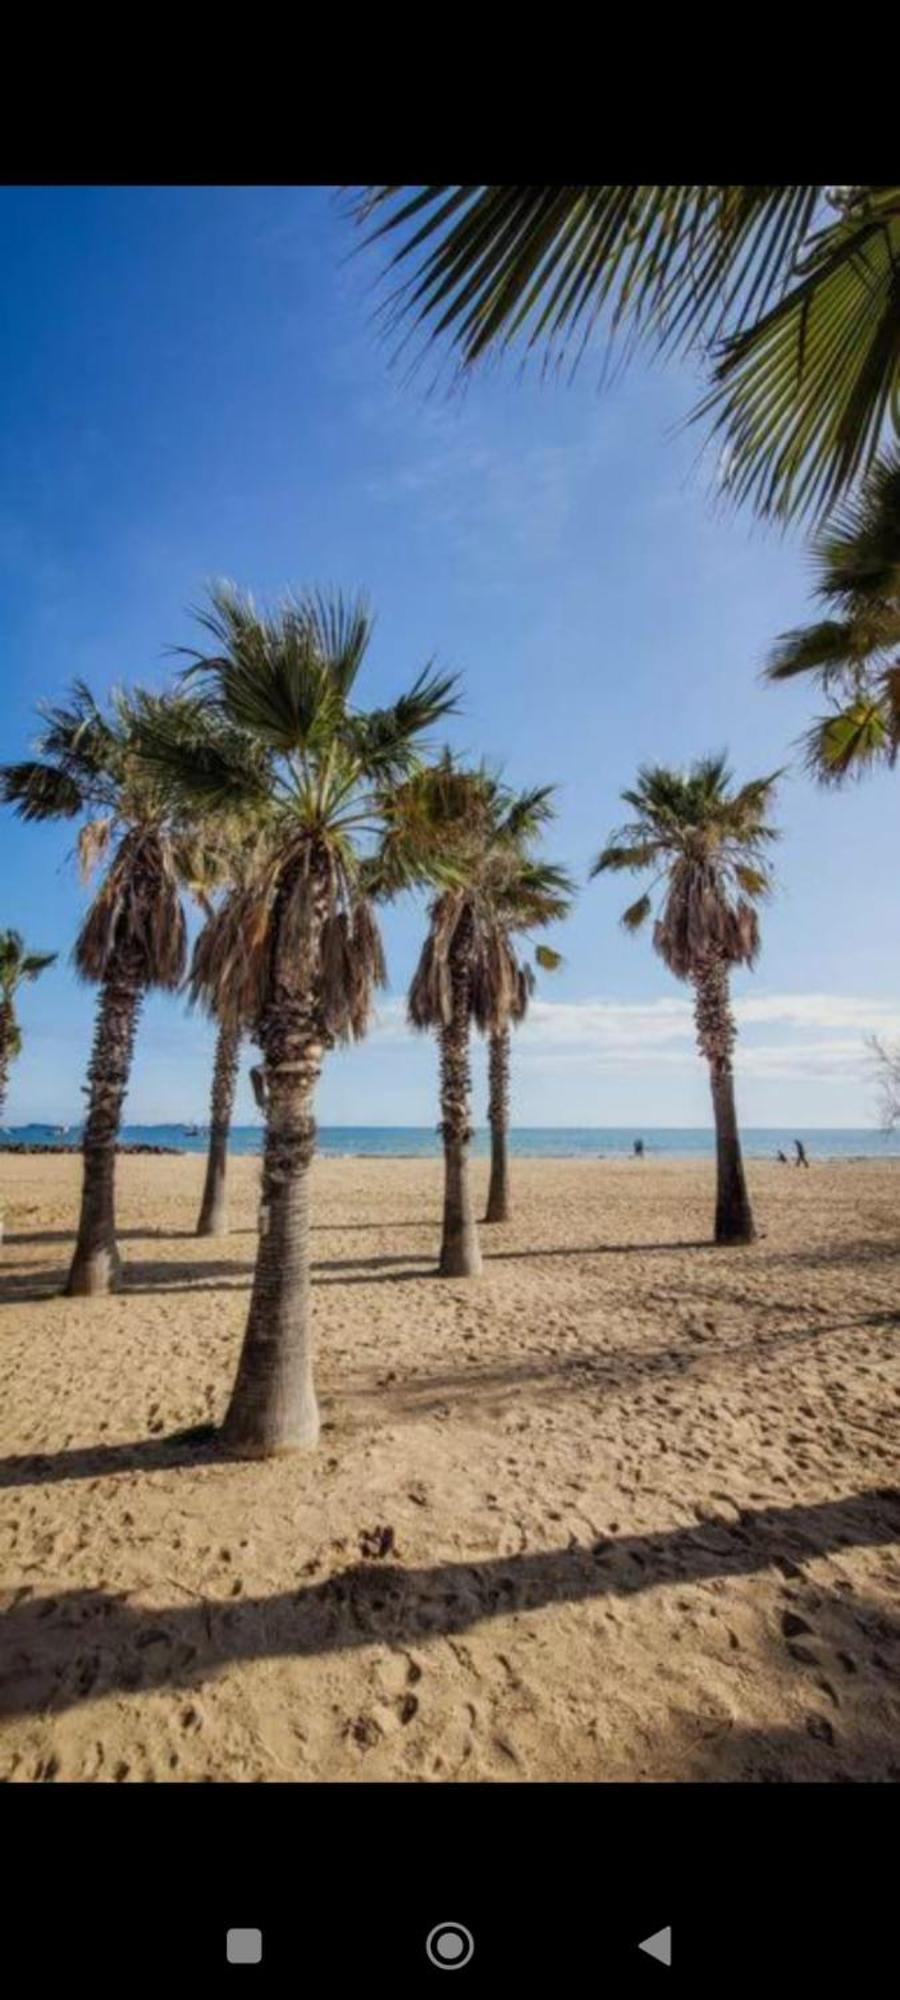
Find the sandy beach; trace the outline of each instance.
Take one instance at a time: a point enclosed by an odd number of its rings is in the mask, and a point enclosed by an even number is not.
[[[79,1159],[0,1158],[6,1239],[2,1252],[2,1778],[16,1780],[896,1780],[900,1775],[900,1170],[888,1163],[748,1168],[762,1239],[747,1250],[711,1248],[712,1164],[514,1161],[515,1221],[483,1232],[485,1277],[468,1283],[435,1279],[441,1173],[438,1161],[320,1160],[314,1165],[317,1368],[325,1430],[317,1454],[261,1464],[233,1463],[171,1434],[221,1416],[237,1358],[254,1251],[259,1162],[232,1161],[232,1235],[214,1243],[192,1237],[204,1164],[198,1157],[120,1162],[120,1222],[129,1288],[108,1302],[60,1298],[77,1209]]]

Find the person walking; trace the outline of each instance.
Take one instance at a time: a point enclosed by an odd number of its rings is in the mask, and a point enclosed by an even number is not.
[[[794,1144],[796,1151],[796,1166],[810,1167],[803,1142],[796,1138]]]

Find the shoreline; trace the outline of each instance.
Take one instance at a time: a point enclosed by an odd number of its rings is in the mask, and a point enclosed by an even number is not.
[[[625,1151],[591,1153],[585,1149],[569,1152],[510,1148],[509,1161],[558,1163],[570,1165],[603,1163],[613,1166],[655,1166],[715,1166],[715,1152],[658,1152],[648,1149],[640,1159]],[[434,1162],[443,1159],[440,1149],[431,1152],[316,1148],[313,1157],[318,1160],[388,1162]],[[890,1167],[900,1164],[900,1153],[821,1153],[810,1155],[809,1167],[867,1165]],[[115,1148],[116,1156],[206,1158],[206,1148],[135,1142],[121,1142]],[[83,1156],[82,1143],[0,1143],[0,1157]],[[744,1162],[760,1165],[797,1165],[793,1158],[781,1164],[768,1153],[757,1153],[744,1148]],[[263,1143],[257,1148],[228,1148],[227,1158],[234,1161],[262,1159]],[[469,1155],[473,1164],[483,1164],[488,1155],[483,1149]]]

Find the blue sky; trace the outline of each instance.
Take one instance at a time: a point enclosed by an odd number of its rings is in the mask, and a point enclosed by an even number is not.
[[[808,616],[808,565],[801,540],[716,511],[696,432],[679,428],[699,386],[691,369],[637,363],[602,392],[589,355],[572,386],[492,367],[454,398],[394,369],[372,323],[377,258],[357,255],[332,191],[318,188],[7,189],[0,196],[0,242],[8,303],[0,333],[0,620],[4,660],[3,759],[27,755],[37,700],[83,674],[98,692],[123,678],[163,684],[172,670],[164,647],[192,639],[190,612],[209,578],[228,574],[261,596],[313,581],[368,591],[378,620],[362,696],[389,698],[432,656],[465,676],[464,712],[446,732],[457,749],[499,761],[513,784],[558,782],[561,808],[548,848],[583,880],[592,855],[622,815],[616,799],[642,758],[678,761],[726,744],[741,778],[784,764],[814,702],[807,690],[762,687],[758,671],[774,635]],[[780,788],[779,895],[766,913],[760,969],[734,981],[741,1024],[738,1094],[748,1124],[868,1124],[875,1114],[863,1040],[871,1030],[900,1035],[896,942],[897,783],[888,773],[838,796],[821,794],[797,771]],[[693,1049],[689,996],[654,958],[648,942],[620,932],[621,881],[586,885],[572,920],[554,940],[566,955],[517,1040],[515,1116],[520,1124],[708,1124],[708,1082]],[[84,898],[71,861],[72,828],[27,828],[2,816],[3,923],[23,929],[32,947],[60,950],[59,964],[22,998],[26,1049],[15,1070],[7,1120],[78,1119],[95,1001],[67,963]],[[434,1123],[435,1050],[403,1029],[402,996],[422,938],[422,908],[408,902],[385,919],[392,988],[368,1044],[329,1059],[318,1106],[322,1123]],[[127,1116],[136,1123],[205,1115],[211,1031],[173,999],[154,998],[145,1007]],[[484,1117],[483,1063],[476,1052],[475,1115]],[[253,1116],[245,1080],[237,1116]]]

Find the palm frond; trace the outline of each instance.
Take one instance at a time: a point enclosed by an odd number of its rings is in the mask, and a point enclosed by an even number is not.
[[[712,390],[700,405],[699,415],[712,414],[728,463],[726,490],[738,501],[748,500],[759,512],[784,518],[813,514],[821,518],[854,481],[874,464],[890,428],[897,429],[900,406],[900,187],[865,189],[865,198],[818,233],[804,259],[798,281],[753,325],[725,339],[714,373]]]
[[[315,651],[325,663],[343,698],[347,698],[361,668],[372,635],[373,619],[367,600],[362,595],[349,600],[340,592],[311,591],[296,604],[297,616],[311,638]]]
[[[861,778],[890,752],[891,737],[883,706],[879,700],[863,698],[814,723],[804,740],[805,762],[810,773],[822,784],[837,784],[851,777]]]
[[[823,686],[864,670],[873,653],[882,651],[890,642],[883,612],[863,617],[825,620],[782,634],[775,643],[765,669],[766,677],[774,681],[786,680],[806,673],[815,675]],[[900,618],[894,617],[895,636],[900,640]]]
[[[391,781],[409,773],[421,751],[421,737],[441,721],[458,711],[459,680],[457,676],[437,673],[426,667],[417,677],[411,688],[391,706],[348,718],[344,733],[345,739],[359,760],[361,767],[371,779]]]
[[[715,350],[712,388],[693,416],[711,420],[728,467],[724,489],[762,511],[786,518],[824,512],[873,462],[885,433],[900,426],[900,186],[854,188],[826,215],[821,186],[472,186],[434,184],[415,189],[394,184],[359,190],[353,207],[369,241],[397,241],[386,267],[391,285],[381,311],[388,328],[419,336],[418,359],[436,343],[468,370],[490,351],[518,344],[553,366],[569,354],[576,365],[600,324],[626,357],[643,343],[660,351]]]
[[[271,801],[271,763],[266,751],[248,731],[225,725],[203,702],[174,700],[142,703],[135,730],[135,755],[140,766],[153,778],[176,807],[206,815],[254,816]]]
[[[396,234],[401,238],[388,267],[398,281],[387,303],[388,322],[429,329],[432,340],[445,336],[467,368],[492,347],[522,339],[527,350],[540,346],[551,361],[577,342],[579,352],[605,308],[612,330],[622,327],[663,347],[684,348],[717,335],[727,318],[734,327],[781,292],[812,223],[821,190],[809,187],[643,186],[457,186],[436,184],[414,191],[396,186],[368,187],[356,199],[356,213],[372,241]]]
[[[900,449],[886,452],[873,467],[859,491],[845,500],[813,542],[813,554],[819,577],[818,590],[821,597],[845,600],[859,610],[878,605],[895,607],[900,599]]]
[[[23,981],[31,981],[56,961],[57,953],[31,953],[27,952],[22,934],[12,928],[0,932],[0,993],[7,1004],[11,1004],[18,987]]]
[[[652,908],[652,900],[649,894],[645,893],[623,911],[620,921],[622,925],[627,931],[632,932],[640,928],[650,915]]]
[[[75,817],[83,807],[84,795],[79,783],[68,773],[50,764],[36,761],[23,761],[2,767],[0,771],[0,790],[4,802],[12,804],[21,818],[27,821],[36,821]]]
[[[107,854],[112,832],[112,820],[107,817],[86,821],[78,833],[77,846],[80,873],[82,882],[87,882],[97,866]]]
[[[131,829],[124,835],[79,933],[73,959],[81,978],[99,984],[113,965],[128,963],[138,986],[175,990],[184,976],[187,948],[186,928],[170,841],[158,830]]]
[[[711,956],[725,964],[753,964],[759,947],[759,926],[754,904],[772,892],[772,877],[765,853],[779,831],[767,821],[779,772],[754,779],[736,789],[725,752],[696,760],[686,771],[653,765],[640,768],[637,784],[621,795],[637,817],[602,851],[592,871],[657,868],[656,883],[625,910],[621,920],[626,930],[637,931],[652,914],[654,887],[662,879],[661,904],[653,929],[653,946],[678,978],[691,979]]]
[[[589,880],[604,872],[639,872],[655,861],[660,851],[659,839],[622,839],[617,835],[598,855],[589,870]]]

